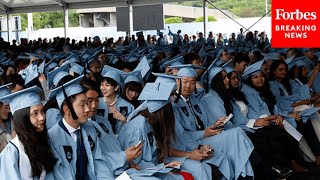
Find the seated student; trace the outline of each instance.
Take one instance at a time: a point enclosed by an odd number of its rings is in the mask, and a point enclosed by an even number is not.
[[[319,115],[314,113],[317,109],[313,108],[310,104],[310,96],[308,95],[306,96],[302,94],[294,94],[287,74],[288,70],[288,65],[282,61],[276,61],[271,64],[270,69],[270,76],[272,80],[270,83],[270,88],[276,98],[276,102],[279,110],[285,112],[289,115],[295,119],[293,126],[296,126],[297,128],[304,136],[314,154],[318,157],[316,159],[316,163],[318,166],[320,162],[319,159],[319,150],[320,140],[316,138],[319,133],[319,129],[315,125],[318,121]],[[310,112],[304,114],[305,110]],[[305,92],[309,92],[308,88]],[[314,123],[310,121],[316,121]]]
[[[208,145],[215,150],[215,153],[208,163],[216,165],[224,176],[228,179],[248,178],[253,176],[253,171],[250,163],[249,158],[253,149],[253,146],[250,140],[240,128],[234,128],[229,130],[223,131],[223,127],[219,127],[226,117],[224,116],[219,117],[219,119],[209,120],[209,116],[207,114],[205,106],[202,106],[201,102],[192,94],[196,87],[195,85],[196,79],[196,71],[192,68],[181,68],[177,75],[182,77],[182,79],[177,80],[178,96],[174,104],[175,116],[184,129],[184,139],[190,151],[192,151],[198,147],[203,147],[203,145]],[[220,156],[226,157],[229,162],[231,167],[227,167],[225,164],[219,164],[217,160],[221,158]],[[203,149],[204,153],[206,153],[208,149]],[[211,104],[207,106],[211,106]]]
[[[113,133],[118,134],[123,125],[123,124],[127,123],[126,118],[134,109],[133,105],[128,102],[119,96],[121,95],[117,94],[120,93],[121,85],[120,76],[117,72],[113,71],[108,71],[107,73],[103,74],[103,76],[100,87],[103,97],[99,98],[109,107],[105,109],[105,110],[104,114],[108,114],[108,119],[112,125]]]
[[[42,105],[40,97],[37,93],[41,92],[40,88],[36,86],[2,97],[0,101],[10,101],[10,108],[13,115],[15,131],[17,135],[6,147],[0,154],[0,175],[2,178],[19,179],[54,179],[52,172],[56,162],[56,160],[49,146],[49,140],[46,127],[45,126],[45,116],[42,110]]]
[[[173,88],[174,88],[174,84],[170,83],[148,83],[145,87],[140,96],[139,99],[146,100],[143,104],[144,108],[136,108],[140,110],[140,112],[122,127],[118,138],[122,148],[123,149],[130,147],[136,144],[140,141],[144,142],[141,156],[132,161],[138,169],[145,170],[147,168],[151,168],[155,166],[169,167],[180,166],[182,170],[186,170],[191,173],[195,177],[202,177],[202,179],[209,179],[202,163],[196,161],[190,160],[185,157],[172,157],[171,153],[175,150],[172,147],[171,140],[175,138],[175,124],[172,106],[169,98]],[[167,173],[155,174],[154,176],[158,177],[161,179],[181,179],[186,178],[186,172],[180,172],[177,174]],[[163,164],[168,162],[171,162],[164,166]],[[159,95],[154,96],[154,92]]]
[[[249,99],[248,104],[249,111],[248,112],[248,117],[251,119],[255,119],[259,118],[261,114],[265,114],[270,115],[279,114],[286,118],[284,119],[289,122],[292,126],[296,127],[298,131],[300,131],[306,139],[313,152],[316,156],[319,156],[318,152],[319,146],[319,141],[317,140],[315,132],[310,122],[302,123],[301,116],[294,112],[281,111],[277,106],[276,99],[272,92],[270,88],[269,82],[265,78],[265,76],[261,68],[262,61],[253,64],[246,69],[251,69],[250,72],[245,72],[245,76],[243,76],[246,80],[247,85],[242,88],[242,91],[247,98]],[[296,170],[300,167],[293,166]],[[296,114],[298,119],[293,118]]]
[[[273,179],[272,169],[278,169],[281,173],[277,173],[278,178],[287,178],[293,171],[290,169],[283,169],[284,167],[291,167],[291,163],[296,165],[292,167],[296,170],[298,165],[296,160],[299,160],[299,143],[284,130],[282,122],[284,120],[282,116],[278,115],[272,115],[269,113],[264,114],[260,112],[252,112],[249,108],[248,101],[250,101],[255,97],[245,97],[244,93],[240,91],[237,77],[238,77],[237,73],[231,68],[226,68],[227,76],[229,80],[229,89],[225,89],[231,98],[232,112],[234,116],[231,120],[235,126],[241,127],[246,133],[253,143],[257,152],[258,152],[263,160],[263,166],[258,170],[264,170],[256,175],[257,179]],[[258,114],[252,115],[253,113],[257,113]],[[280,166],[282,169],[279,170]],[[249,72],[245,74],[251,73]]]
[[[12,125],[13,121],[11,121],[11,118],[9,106],[9,102],[5,101],[0,101],[0,152],[2,151],[12,138],[13,129],[11,127],[11,123]],[[0,98],[7,95],[11,93],[8,87],[8,84],[0,87]]]
[[[298,59],[292,60],[288,59],[290,60],[285,60],[288,65],[288,75],[290,79],[290,84],[292,89],[292,93],[295,94],[299,94],[306,97],[306,100],[310,98],[311,104],[314,104],[314,106],[320,106],[320,102],[318,101],[320,97],[320,93],[315,93],[314,89],[313,91],[313,85],[315,81],[316,83],[315,79],[319,71],[320,67],[320,63],[317,64],[313,70],[309,78],[308,76],[309,72],[306,66],[306,64],[302,59]]]
[[[141,79],[135,76],[128,76],[124,81],[124,88],[122,96],[123,98],[134,106],[134,108],[136,108],[140,105],[140,101],[138,100],[137,100],[143,88],[143,81],[141,76]]]
[[[108,166],[105,158],[102,153],[96,132],[94,128],[85,124],[88,119],[88,111],[87,98],[82,87],[79,84],[83,76],[79,77],[60,86],[54,89],[49,96],[51,98],[56,98],[58,106],[61,111],[62,119],[49,130],[49,135],[52,142],[52,147],[57,153],[58,161],[54,168],[54,175],[59,179],[94,179],[107,178],[112,179],[114,178],[111,171]]]
[[[84,88],[86,95],[88,99],[88,103],[89,111],[88,116],[89,120],[85,123],[93,127],[94,127],[98,135],[99,140],[101,141],[100,146],[103,150],[103,154],[106,156],[108,164],[114,176],[118,176],[122,173],[129,167],[129,163],[133,160],[140,156],[142,152],[141,149],[144,144],[140,144],[137,148],[137,146],[133,146],[128,148],[124,151],[121,149],[120,144],[117,138],[113,133],[111,125],[107,119],[101,116],[97,115],[98,108],[99,102],[99,93],[100,91],[98,86],[91,80],[85,77],[81,82],[81,84]]]

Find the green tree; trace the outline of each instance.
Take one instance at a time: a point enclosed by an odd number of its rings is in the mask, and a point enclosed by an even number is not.
[[[179,23],[183,23],[183,21],[181,17],[170,17],[165,19],[165,24]]]
[[[34,29],[51,28],[64,27],[64,15],[62,11],[54,11],[50,12],[36,12],[32,13],[33,17],[33,25]],[[75,27],[79,26],[79,14],[74,11],[69,11],[69,27]],[[27,14],[15,14],[21,17],[21,30],[24,31],[28,26],[28,19]]]
[[[214,16],[208,16],[208,22],[218,21],[217,20]],[[201,17],[196,18],[195,22],[203,22],[204,21],[204,17],[203,16],[199,16]]]

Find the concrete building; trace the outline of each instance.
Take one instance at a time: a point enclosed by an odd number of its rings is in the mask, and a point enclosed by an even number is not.
[[[114,7],[107,7],[105,8],[84,9],[80,9],[76,11],[76,12],[80,14],[79,19],[80,17],[80,26],[85,27],[114,27],[117,25],[116,12],[116,8]],[[186,22],[192,22],[197,18],[201,16],[203,16],[203,8],[186,6],[166,4],[162,4],[164,5],[164,12],[165,18],[172,17],[180,17]],[[208,16],[213,16],[217,19],[228,19],[228,17],[226,16],[218,10],[216,9],[208,9]],[[236,19],[236,15],[235,15],[229,11],[225,10],[222,11],[227,14],[231,17]]]

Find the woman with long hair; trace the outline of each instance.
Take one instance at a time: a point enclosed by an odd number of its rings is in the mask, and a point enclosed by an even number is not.
[[[271,79],[270,84],[270,88],[274,95],[275,95],[277,104],[280,110],[289,112],[290,116],[294,117],[297,129],[305,138],[312,151],[316,157],[315,162],[317,166],[320,166],[320,139],[316,137],[318,137],[320,133],[318,128],[319,124],[319,115],[320,114],[316,113],[317,109],[312,108],[313,104],[311,104],[310,97],[310,93],[308,87],[306,91],[302,91],[303,93],[299,93],[292,89],[293,87],[290,81],[288,74],[288,65],[283,61],[274,61],[270,67],[270,75]],[[301,113],[308,111],[309,110],[311,111],[302,117]],[[304,95],[305,92],[309,92],[309,95]]]
[[[227,69],[227,76],[230,80],[229,85],[230,85],[228,90],[231,97],[232,112],[235,118],[231,119],[234,125],[243,128],[246,133],[253,143],[257,152],[263,160],[263,164],[256,176],[257,179],[272,179],[273,177],[272,169],[281,169],[282,173],[277,174],[278,177],[285,178],[293,172],[291,169],[291,163],[295,165],[294,168],[298,166],[297,161],[296,161],[299,157],[299,145],[282,127],[284,118],[279,115],[273,115],[270,113],[252,112],[249,106],[249,103],[254,97],[247,96],[239,89],[237,73],[231,69]],[[253,64],[249,69],[256,66]],[[261,63],[259,63],[261,69]]]
[[[140,112],[132,119],[121,129],[118,138],[123,150],[141,141],[145,143],[142,148],[142,155],[132,161],[131,165],[133,165],[142,169],[151,168],[155,166],[170,167],[177,166],[176,168],[188,171],[193,175],[195,179],[211,179],[210,167],[198,161],[193,160],[196,153],[179,151],[175,149],[172,143],[176,138],[176,125],[171,100],[169,97],[175,85],[172,83],[155,83],[151,83],[146,85],[139,98],[142,100],[147,100],[141,105],[145,108],[137,108]],[[181,179],[182,177],[186,179],[185,172],[179,172],[179,174],[160,174],[159,178],[174,179]],[[156,98],[153,93],[159,93]],[[178,154],[179,157],[171,157]],[[168,164],[165,166],[162,163]],[[209,154],[203,156],[209,156]]]
[[[9,104],[9,103],[4,101],[0,101],[0,152],[2,151],[12,138],[13,132],[13,130],[11,124],[12,124],[10,111]],[[8,85],[5,85],[0,87],[0,98],[9,94],[10,94],[10,89],[9,91]]]
[[[41,179],[53,179],[52,171],[57,159],[53,155],[53,153],[49,145],[49,140],[47,130],[45,124],[45,116],[42,110],[43,107],[40,98],[37,93],[41,92],[41,89],[36,87],[33,87],[2,97],[1,100],[10,100],[10,108],[13,115],[15,131],[17,135],[6,147],[0,155],[0,160],[1,166],[0,171],[1,177],[15,179],[32,179],[36,178]]]

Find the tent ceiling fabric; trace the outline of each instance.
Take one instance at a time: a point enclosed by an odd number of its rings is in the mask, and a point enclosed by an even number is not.
[[[50,11],[63,10],[63,6],[65,6],[69,9],[83,9],[88,8],[111,7],[120,7],[127,6],[127,0],[0,0],[0,14],[6,14],[6,9],[9,12],[14,14],[19,13],[37,12]],[[134,5],[160,4],[163,3],[175,2],[189,1],[191,0],[131,0]]]

